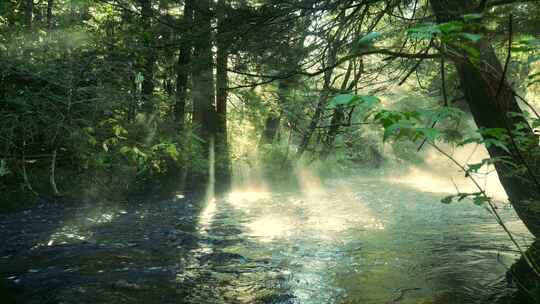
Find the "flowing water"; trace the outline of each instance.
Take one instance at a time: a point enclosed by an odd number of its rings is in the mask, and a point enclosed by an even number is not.
[[[71,209],[50,207],[0,217],[3,238],[0,242],[0,269],[2,293],[13,303],[337,303],[493,303],[512,290],[505,287],[504,278],[506,270],[519,256],[509,239],[486,210],[466,201],[449,205],[440,204],[441,193],[423,192],[409,185],[371,176],[307,182],[297,191],[277,192],[248,189],[238,190],[223,199],[210,200],[200,208],[181,198],[172,201],[138,204],[97,205]],[[511,209],[502,206],[499,211],[519,240],[526,243],[529,237]]]

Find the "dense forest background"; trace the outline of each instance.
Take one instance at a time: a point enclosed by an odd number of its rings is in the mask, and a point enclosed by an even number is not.
[[[538,37],[540,7],[536,1],[455,1],[433,0],[382,1],[330,0],[326,1],[220,0],[109,0],[10,0],[0,3],[0,187],[8,209],[44,198],[61,198],[67,201],[126,198],[132,195],[178,193],[201,196],[214,179],[218,195],[229,189],[234,179],[265,179],[284,184],[291,183],[290,174],[298,165],[314,167],[321,175],[341,174],[363,168],[378,168],[389,162],[423,162],[428,147],[446,155],[441,145],[484,144],[490,155],[479,164],[459,164],[467,176],[477,175],[482,167],[495,166],[504,189],[531,230],[540,232],[535,209],[529,204],[540,196],[537,185],[539,158],[536,132],[539,72]],[[480,204],[490,201],[481,188],[475,193],[458,193],[458,197],[471,196]]]

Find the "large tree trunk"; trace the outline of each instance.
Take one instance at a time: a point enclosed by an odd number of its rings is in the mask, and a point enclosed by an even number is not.
[[[227,66],[228,60],[228,40],[226,35],[227,31],[226,24],[226,13],[225,15],[226,4],[226,0],[219,0],[217,4],[218,32],[217,38],[216,73],[216,115],[217,123],[215,135],[216,151],[215,157],[216,163],[215,169],[216,179],[216,193],[222,194],[229,190],[231,182],[231,167],[230,154],[228,142],[227,125],[227,114],[228,84]]]
[[[195,134],[203,141],[201,144],[202,150],[200,155],[208,161],[210,154],[210,144],[213,139],[215,131],[216,119],[214,101],[215,103],[215,87],[213,75],[214,61],[213,63],[211,17],[210,4],[210,0],[198,0],[194,3],[194,26],[199,30],[195,32],[193,59],[193,63],[191,71],[192,82],[193,118],[193,126]],[[208,170],[209,166],[203,166],[200,168],[191,170],[190,175],[187,181],[187,190],[197,197],[204,194],[209,181]]]
[[[141,14],[143,19],[144,31],[145,31],[143,39],[144,43],[143,67],[144,75],[144,79],[142,83],[142,91],[143,109],[146,113],[150,113],[153,109],[153,95],[155,86],[154,81],[154,72],[157,56],[154,46],[154,36],[153,23],[154,13],[152,0],[140,0],[141,6]]]
[[[183,26],[185,29],[182,39],[182,43],[179,54],[177,70],[176,93],[175,113],[175,117],[179,131],[183,131],[185,120],[185,110],[187,94],[187,87],[189,78],[190,66],[192,51],[192,37],[185,35],[193,30],[193,0],[186,0],[184,5]]]
[[[540,237],[540,189],[538,184],[540,157],[536,137],[523,116],[508,114],[513,113],[523,114],[516,100],[512,89],[508,81],[503,80],[503,68],[493,48],[485,38],[474,45],[480,52],[480,63],[473,63],[467,58],[460,56],[452,57],[458,73],[463,91],[477,126],[481,128],[500,128],[508,131],[513,130],[519,125],[528,126],[521,130],[531,139],[531,144],[527,147],[519,147],[513,139],[509,145],[510,153],[494,146],[486,147],[492,159],[504,157],[523,168],[523,170],[517,170],[501,162],[496,162],[495,167],[499,176],[500,181],[517,213],[532,234],[536,237]],[[444,22],[457,19],[464,14],[473,12],[475,1],[461,0],[431,0],[431,4],[439,22]]]

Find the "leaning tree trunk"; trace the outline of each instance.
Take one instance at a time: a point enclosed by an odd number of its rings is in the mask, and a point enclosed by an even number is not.
[[[540,237],[540,189],[538,184],[540,157],[537,140],[526,119],[521,115],[509,115],[513,113],[523,114],[516,100],[512,89],[505,77],[503,68],[493,48],[485,38],[474,45],[480,52],[479,63],[474,63],[465,56],[455,56],[451,58],[455,64],[460,80],[462,88],[474,119],[479,128],[498,128],[510,131],[521,125],[526,138],[530,139],[529,145],[525,147],[517,144],[515,140],[511,140],[509,146],[509,152],[494,146],[486,147],[492,159],[505,158],[520,166],[523,170],[518,170],[502,162],[496,162],[495,165],[500,181],[517,213],[532,234],[536,237]],[[458,19],[464,14],[474,12],[474,1],[464,0],[431,0],[431,6],[439,22],[445,22]]]
[[[191,73],[192,83],[193,116],[192,117],[194,132],[202,142],[200,156],[208,161],[210,154],[210,144],[213,139],[216,123],[214,101],[215,103],[215,85],[213,75],[214,61],[213,63],[212,40],[212,24],[210,6],[210,0],[198,0],[194,2],[194,28],[198,29],[195,33],[193,56]],[[195,196],[199,196],[204,195],[209,182],[208,163],[198,168],[192,168],[187,181],[186,190]]]
[[[303,136],[296,156],[299,160],[307,149],[310,141],[318,126],[325,109],[330,93],[331,81],[337,54],[337,49],[332,45],[328,51],[328,59],[327,66],[324,73],[323,87],[321,92],[319,98],[314,114],[306,131]]]
[[[225,15],[226,4],[226,0],[219,0],[217,4],[218,31],[217,40],[216,69],[216,115],[217,123],[215,133],[215,137],[216,151],[215,155],[216,193],[222,194],[230,189],[231,181],[231,164],[229,147],[227,137],[228,137],[227,128],[227,111],[228,89],[228,77],[227,73],[228,53],[228,41],[226,23],[226,13]]]
[[[339,107],[334,109],[328,130],[324,142],[324,146],[322,154],[323,158],[324,157],[328,156],[333,147],[334,142],[336,137],[340,132],[340,128],[344,122],[345,118],[345,110]],[[345,92],[348,88],[349,79],[351,75],[353,67],[353,60],[349,64],[341,86],[340,91]],[[354,86],[355,81],[353,81]]]

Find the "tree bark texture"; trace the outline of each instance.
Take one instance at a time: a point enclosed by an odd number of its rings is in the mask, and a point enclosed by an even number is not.
[[[496,162],[495,166],[501,182],[515,210],[529,230],[536,237],[540,237],[540,190],[538,182],[539,174],[540,156],[536,137],[525,118],[520,115],[512,115],[512,113],[524,114],[517,102],[512,89],[504,74],[504,69],[493,48],[486,39],[482,39],[473,45],[480,53],[479,62],[474,62],[465,56],[450,56],[456,67],[464,94],[474,119],[479,128],[497,128],[509,131],[513,130],[519,125],[527,126],[521,129],[532,142],[528,147],[519,146],[512,140],[508,147],[509,152],[495,146],[486,147],[491,158],[505,158],[520,166],[523,170],[517,170],[502,162]],[[431,5],[439,23],[459,19],[463,14],[472,13],[476,7],[475,1],[461,0],[431,0]]]

